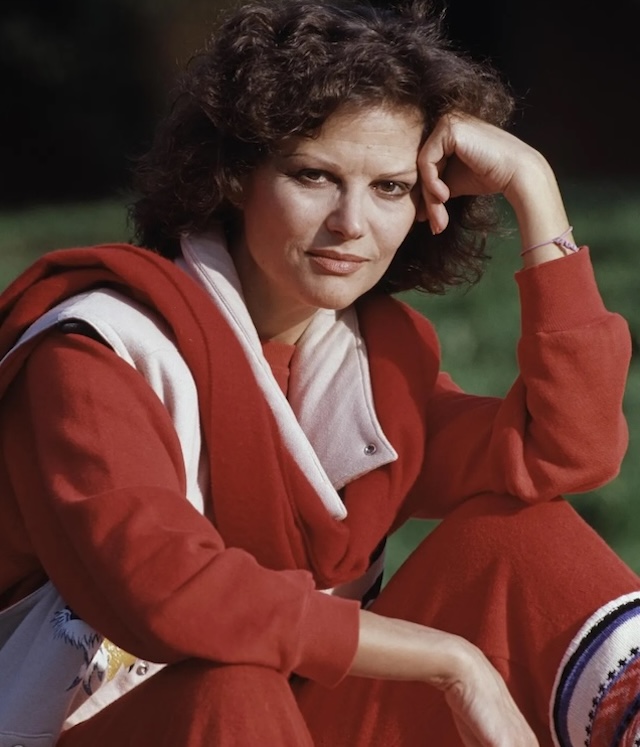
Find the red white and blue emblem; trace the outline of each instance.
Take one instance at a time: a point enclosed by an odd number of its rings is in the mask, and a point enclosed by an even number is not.
[[[581,629],[564,657],[554,688],[551,704],[551,716],[555,745],[561,747],[640,747],[640,593],[633,593],[619,598],[601,608]]]

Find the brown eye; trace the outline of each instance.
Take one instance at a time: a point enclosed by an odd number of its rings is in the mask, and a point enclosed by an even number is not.
[[[376,190],[387,196],[394,196],[392,197],[401,196],[410,193],[412,186],[406,183],[386,180],[378,182],[374,185]]]

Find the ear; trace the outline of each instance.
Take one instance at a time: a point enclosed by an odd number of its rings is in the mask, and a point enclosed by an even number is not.
[[[244,209],[245,193],[247,184],[249,177],[247,174],[242,176],[235,176],[231,179],[226,192],[226,198],[235,208],[241,211]]]
[[[238,210],[242,211],[244,206],[244,191],[241,189],[234,189],[228,191],[227,197],[228,201]]]

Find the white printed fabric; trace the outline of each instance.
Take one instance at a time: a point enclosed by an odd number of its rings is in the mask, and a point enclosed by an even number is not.
[[[90,696],[102,683],[104,672],[99,655],[102,637],[74,614],[52,584],[49,582],[17,604],[0,612],[0,747],[49,747],[55,743],[62,723],[73,701]]]
[[[599,609],[586,623],[575,638],[564,657],[554,688],[551,703],[551,717],[556,747],[640,747],[640,593],[632,593],[619,598]]]

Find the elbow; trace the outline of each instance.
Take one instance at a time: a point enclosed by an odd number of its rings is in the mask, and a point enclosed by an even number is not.
[[[626,421],[621,419],[616,429],[611,429],[609,436],[606,440],[600,440],[599,448],[590,450],[582,459],[575,474],[581,476],[576,485],[564,491],[566,493],[583,493],[600,488],[616,479],[620,473],[622,465],[629,444],[629,435]]]
[[[538,450],[523,459],[519,469],[503,469],[502,474],[510,475],[510,479],[506,479],[505,491],[527,503],[541,503],[561,495],[589,492],[608,484],[619,475],[628,444],[628,429],[625,421],[621,419],[615,426],[599,429],[596,437],[588,440],[583,433],[581,438],[577,438],[561,443],[557,443],[543,452]]]

